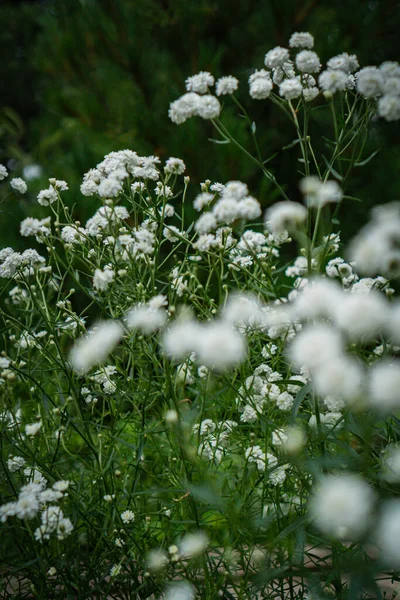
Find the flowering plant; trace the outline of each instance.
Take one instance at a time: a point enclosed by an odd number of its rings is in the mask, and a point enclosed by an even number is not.
[[[272,101],[291,121],[297,138],[289,145],[300,150],[299,187],[304,202],[293,202],[270,168],[257,142],[257,128],[235,95],[240,82],[230,75],[215,81],[210,73],[202,72],[186,79],[187,94],[172,102],[168,116],[178,125],[194,115],[211,121],[219,136],[217,142],[236,144],[246,158],[255,162],[281,199],[269,205],[263,222],[263,199],[254,199],[244,181],[205,182],[194,193],[182,159],[171,157],[165,161],[128,150],[112,152],[82,178],[82,196],[95,196],[101,206],[82,227],[64,200],[68,193],[68,183],[53,178],[36,199],[47,212],[43,219],[28,217],[20,225],[21,237],[34,238],[36,247],[19,252],[7,247],[0,251],[0,276],[3,282],[1,310],[4,350],[0,358],[2,494],[0,512],[4,541],[3,595],[10,598],[17,589],[29,589],[38,597],[48,597],[56,589],[59,596],[138,598],[337,598],[364,597],[371,588],[380,594],[381,580],[398,578],[400,514],[400,450],[398,444],[400,308],[392,283],[399,270],[400,206],[395,203],[374,208],[371,222],[343,249],[338,228],[340,208],[351,200],[351,172],[373,158],[362,155],[370,118],[400,119],[400,66],[394,62],[360,69],[355,56],[344,53],[330,59],[323,71],[310,33],[293,33],[288,48],[274,48],[265,55],[265,69],[255,71],[248,80],[252,99]],[[250,128],[256,154],[240,145],[224,124],[220,97],[230,98]],[[309,130],[318,109],[332,111],[332,136],[320,155]],[[19,177],[9,183],[16,194],[27,193],[27,184]],[[0,166],[0,178],[7,179],[7,168]]]

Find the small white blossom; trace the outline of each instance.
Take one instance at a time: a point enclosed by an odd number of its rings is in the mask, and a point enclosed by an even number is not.
[[[216,95],[219,96],[226,95],[230,95],[234,93],[238,88],[239,81],[236,77],[230,76],[224,76],[217,80],[216,85]]]
[[[28,188],[26,182],[21,178],[13,178],[10,182],[11,187],[15,190],[22,194],[25,194]]]
[[[312,49],[314,45],[314,38],[310,33],[306,32],[296,32],[291,35],[289,42],[289,46],[292,48],[301,48]]]

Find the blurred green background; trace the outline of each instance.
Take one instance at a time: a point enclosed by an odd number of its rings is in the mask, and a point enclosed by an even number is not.
[[[29,163],[41,165],[42,176],[29,182],[30,194],[22,198],[9,192],[3,184],[0,195],[0,246],[21,247],[17,226],[23,217],[46,215],[35,201],[36,194],[52,176],[69,181],[70,191],[65,196],[76,208],[77,217],[83,221],[94,211],[97,201],[79,196],[79,185],[83,174],[112,150],[130,148],[141,154],[157,154],[164,158],[175,156],[184,158],[192,181],[241,179],[248,182],[252,193],[266,206],[270,201],[272,192],[262,180],[258,170],[231,145],[214,145],[207,139],[215,136],[211,124],[194,118],[180,126],[172,125],[167,116],[169,103],[183,93],[185,77],[201,70],[209,70],[217,77],[231,73],[241,80],[240,98],[256,122],[264,158],[279,153],[270,163],[279,181],[284,182],[291,197],[298,197],[297,182],[298,146],[282,153],[281,148],[295,138],[293,131],[269,101],[252,101],[248,95],[247,77],[256,68],[262,68],[264,53],[276,45],[286,45],[292,31],[310,31],[315,37],[315,47],[323,62],[342,51],[357,53],[361,66],[400,59],[400,3],[393,0],[352,0],[337,2],[330,0],[246,0],[242,2],[202,0],[49,0],[24,2],[2,0],[0,7],[0,46],[2,61],[0,92],[0,160],[18,177]],[[400,198],[400,124],[388,124],[381,120],[371,124],[365,157],[379,146],[381,152],[363,169],[358,169],[352,179],[349,193],[364,200],[345,207],[345,225],[350,233],[366,220],[370,205]],[[246,147],[252,145],[249,134],[228,99],[223,119]]]

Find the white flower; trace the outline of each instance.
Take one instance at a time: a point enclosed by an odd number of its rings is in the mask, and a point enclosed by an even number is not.
[[[7,460],[7,464],[9,471],[13,473],[23,467],[26,463],[26,462],[24,458],[19,456],[14,456],[16,457],[11,457]]]
[[[36,435],[40,430],[42,426],[42,422],[41,420],[34,423],[26,425],[25,428],[25,432],[27,436],[32,437]]]
[[[73,369],[79,373],[86,373],[93,366],[103,361],[119,342],[123,334],[123,329],[119,322],[110,320],[100,322],[90,331],[76,342],[71,351],[69,357]]]
[[[183,174],[186,169],[186,166],[183,160],[179,158],[170,157],[166,162],[164,169],[165,172],[168,173],[180,175]]]
[[[336,203],[341,201],[343,194],[342,190],[336,181],[332,180],[321,182],[317,176],[311,176],[302,179],[299,186],[302,193],[304,194],[307,205],[313,207],[317,207],[322,206],[328,203]]]
[[[307,88],[303,88],[302,93],[303,97],[306,102],[310,102],[312,101],[319,95],[320,91],[315,85],[314,87]]]
[[[230,95],[234,93],[238,88],[239,81],[236,77],[230,76],[225,76],[217,80],[216,85],[216,96],[226,95]]]
[[[296,32],[291,35],[289,42],[289,46],[292,48],[303,48],[312,49],[314,44],[314,38],[310,33],[306,32]]]
[[[215,215],[211,212],[206,212],[200,216],[197,220],[194,225],[194,229],[199,233],[207,233],[213,229],[217,228],[217,219]]]
[[[11,187],[22,194],[25,194],[28,188],[26,182],[21,178],[13,178],[10,182]]]
[[[213,119],[218,117],[221,110],[221,106],[218,100],[215,96],[209,95],[205,95],[199,97],[197,108],[197,113],[201,118],[206,119]]]
[[[214,77],[208,72],[201,71],[197,74],[189,77],[186,80],[186,88],[188,92],[194,92],[200,94],[205,94],[208,92],[208,88],[214,86]]]
[[[303,319],[314,319],[320,317],[330,317],[335,306],[342,299],[343,293],[340,286],[336,283],[326,279],[321,278],[319,279],[311,280],[307,286],[298,294],[294,303],[293,309],[296,316]]]
[[[231,368],[240,363],[245,359],[247,351],[247,347],[245,339],[242,335],[233,329],[228,323],[222,322],[215,322],[204,325],[200,330],[200,335],[193,346],[193,350],[199,363],[208,367],[221,371]]]
[[[195,558],[199,556],[205,551],[207,547],[209,542],[208,537],[205,532],[201,531],[190,533],[186,534],[182,539],[179,546],[180,555],[185,559],[190,559]]]
[[[182,232],[176,227],[172,225],[170,225],[163,228],[163,236],[172,243],[178,242],[182,237]]]
[[[303,50],[297,54],[296,59],[296,65],[299,70],[303,73],[315,73],[320,72],[321,66],[320,60],[318,56],[314,51],[308,50]]]
[[[379,116],[383,117],[386,121],[390,122],[400,120],[400,99],[399,95],[385,95],[379,99],[377,107]]]
[[[42,174],[42,168],[40,165],[36,164],[32,164],[25,166],[23,169],[23,177],[27,180],[29,181],[40,178]]]
[[[166,600],[195,600],[195,588],[189,583],[185,581],[179,581],[169,585],[164,592],[163,599]]]
[[[184,123],[187,119],[198,114],[198,109],[200,96],[197,94],[192,92],[184,95],[175,101],[171,103],[168,114],[172,122],[176,124],[180,124]]]
[[[347,74],[343,71],[338,69],[336,70],[331,69],[327,69],[320,74],[318,80],[320,86],[323,90],[328,92],[335,93],[338,91],[342,91],[346,89],[348,78]]]
[[[242,327],[245,326],[255,327],[256,328],[262,326],[264,322],[264,313],[261,305],[258,301],[256,297],[250,294],[236,293],[229,294],[229,296],[225,306],[222,312],[222,319],[233,325]]]
[[[312,369],[319,366],[326,361],[341,357],[343,353],[343,343],[340,334],[334,329],[328,325],[324,324],[310,325],[304,328],[301,332],[297,334],[290,347],[289,352],[290,358],[295,364],[299,368],[303,366]]]
[[[289,52],[286,48],[280,47],[276,47],[271,50],[265,55],[265,65],[270,69],[281,66],[287,61],[289,60]]]
[[[37,199],[38,203],[42,205],[43,206],[47,206],[53,203],[57,200],[57,193],[54,187],[50,185],[48,189],[43,190],[38,193]]]
[[[368,294],[357,294],[343,295],[340,300],[336,303],[332,314],[334,322],[351,341],[356,341],[362,338],[368,339],[372,339],[377,336],[388,320],[388,305],[386,300],[380,293],[372,291]]]
[[[287,100],[295,99],[301,96],[303,88],[300,79],[296,77],[286,79],[281,83],[279,87],[279,94]]]
[[[200,211],[206,206],[213,200],[214,196],[213,194],[206,192],[204,192],[198,195],[197,195],[193,203],[193,207],[194,207],[196,211]]]
[[[135,514],[130,510],[125,510],[121,515],[121,519],[125,525],[126,524],[133,522],[135,518]]]
[[[356,83],[358,92],[365,98],[370,98],[378,96],[381,94],[384,88],[384,76],[382,72],[376,67],[369,66],[359,70],[356,74]]]
[[[147,567],[149,571],[154,572],[158,572],[162,570],[167,566],[169,562],[169,558],[167,552],[163,549],[155,549],[151,551],[147,555]]]
[[[381,475],[383,479],[389,482],[394,483],[400,483],[400,446],[394,445],[387,449],[383,462],[383,469]]]
[[[184,358],[193,351],[193,340],[196,339],[200,332],[200,325],[196,322],[189,319],[186,319],[181,321],[179,320],[172,324],[165,332],[162,339],[162,343],[163,351],[168,355],[178,360]]]
[[[21,236],[26,237],[34,235],[37,236],[45,236],[50,234],[51,230],[50,226],[51,218],[49,217],[40,220],[32,217],[28,217],[22,221],[20,225],[20,232]]]
[[[350,55],[345,52],[333,57],[327,61],[327,65],[328,69],[341,70],[347,74],[356,71],[359,67],[358,58],[354,55]]]
[[[374,493],[370,487],[360,476],[348,473],[338,475],[325,475],[316,487],[310,501],[309,509],[316,526],[325,534],[340,539],[355,539],[361,536],[368,527],[374,503]]]
[[[269,230],[274,234],[278,234],[288,232],[293,232],[301,228],[304,224],[307,217],[307,210],[301,204],[289,201],[283,201],[273,205],[266,211],[266,224]]]
[[[400,361],[396,360],[390,363],[386,361],[379,361],[371,367],[369,382],[369,400],[374,407],[383,412],[395,410],[399,408],[400,404]]]
[[[251,81],[249,90],[250,96],[254,99],[260,100],[268,98],[273,88],[273,84],[272,80],[268,77],[259,77]]]
[[[297,425],[286,428],[285,433],[286,439],[283,445],[283,449],[290,454],[296,454],[300,452],[304,447],[306,443],[306,434],[303,428]]]
[[[105,268],[103,272],[101,269],[96,269],[94,273],[93,280],[93,286],[96,290],[100,291],[104,291],[108,288],[110,283],[114,280],[115,274],[113,270]]]
[[[400,66],[398,62],[394,61],[386,61],[381,64],[379,68],[383,74],[387,77],[400,77]]]
[[[365,378],[365,374],[361,365],[357,360],[348,356],[336,357],[324,363],[319,364],[313,373],[313,381],[314,387],[317,393],[323,396],[338,396],[347,400],[352,400],[362,392]],[[335,403],[331,400],[326,403],[330,410],[341,408],[343,403],[339,401]]]
[[[5,166],[1,164],[0,165],[0,181],[4,180],[8,175],[8,172]]]
[[[144,305],[146,306],[136,306],[129,311],[126,318],[128,327],[131,329],[137,329],[146,335],[149,335],[161,328],[165,325],[167,319],[165,311],[161,308],[152,307]]]

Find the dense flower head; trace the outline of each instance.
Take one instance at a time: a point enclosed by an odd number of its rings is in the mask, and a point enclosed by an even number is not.
[[[328,68],[319,75],[318,82],[321,88],[325,91],[329,92],[334,93],[345,90],[347,85],[348,77],[344,71],[340,69],[336,69]]]
[[[363,68],[356,73],[356,83],[358,92],[365,98],[372,98],[381,95],[384,89],[384,76],[380,70],[376,67],[369,66]]]
[[[26,183],[22,178],[18,177],[19,178],[13,178],[10,182],[11,187],[15,190],[22,194],[25,194],[28,188],[27,184]]]
[[[291,35],[289,42],[289,46],[292,48],[301,48],[312,49],[314,45],[314,39],[312,35],[308,32],[296,32]]]
[[[230,76],[224,76],[217,80],[216,85],[216,95],[219,96],[226,95],[230,95],[237,91],[239,85],[239,81],[236,77]]]
[[[285,62],[289,60],[289,53],[288,49],[281,47],[276,47],[271,50],[265,55],[265,59],[264,61],[267,68],[272,69],[276,67],[282,66]]]
[[[103,361],[119,342],[123,334],[123,330],[118,321],[104,321],[100,323],[76,342],[70,353],[70,362],[74,370],[79,373],[85,373],[91,369],[91,367]]]
[[[278,234],[287,232],[292,233],[301,228],[305,222],[307,215],[305,207],[298,203],[287,201],[283,201],[275,204],[268,209],[265,216],[268,229],[274,234]]]
[[[374,492],[360,476],[348,473],[338,475],[326,475],[316,487],[310,503],[310,514],[316,526],[324,533],[338,539],[356,539],[367,529],[374,502]]]
[[[359,67],[358,58],[354,55],[350,55],[345,52],[333,57],[327,61],[327,65],[328,69],[344,71],[346,74],[355,72]]]
[[[295,60],[297,68],[303,73],[316,73],[320,71],[321,67],[320,60],[318,56],[314,51],[308,50],[303,50],[298,53]]]
[[[287,100],[292,100],[297,98],[301,96],[303,89],[300,79],[296,77],[290,78],[283,80],[279,87],[279,94]]]
[[[199,73],[189,77],[186,80],[186,88],[188,92],[194,92],[200,94],[206,94],[210,87],[214,86],[214,77],[210,73],[205,71],[199,72]]]
[[[6,168],[3,164],[0,164],[0,181],[4,180],[8,175],[8,172]]]

